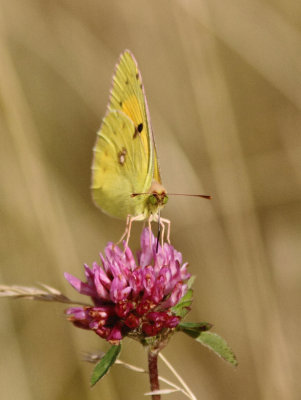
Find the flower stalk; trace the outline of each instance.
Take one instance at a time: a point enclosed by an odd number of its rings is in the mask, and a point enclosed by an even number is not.
[[[159,390],[158,368],[158,356],[159,350],[155,350],[150,347],[148,351],[148,365],[149,375],[150,387],[152,392]],[[152,396],[152,400],[161,400],[161,395],[159,394],[153,394]]]

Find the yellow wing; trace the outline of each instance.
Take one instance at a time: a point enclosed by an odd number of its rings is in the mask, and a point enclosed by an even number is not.
[[[129,215],[147,214],[146,204],[147,196],[130,197],[132,193],[144,193],[148,191],[154,179],[161,183],[160,175],[154,142],[141,75],[134,57],[127,49],[121,56],[113,77],[113,85],[106,115],[97,134],[97,139],[94,149],[94,157],[92,167],[92,195],[95,202],[104,212],[119,218],[125,218]]]
[[[144,210],[145,195],[133,199],[130,194],[142,191],[143,185],[147,182],[150,186],[152,177],[148,173],[143,144],[138,140],[132,140],[135,133],[135,126],[131,120],[123,113],[116,110],[108,112],[103,121],[101,129],[97,134],[97,140],[94,151],[92,193],[95,203],[105,212],[113,216],[120,218],[126,218],[128,214],[135,215],[142,214]]]

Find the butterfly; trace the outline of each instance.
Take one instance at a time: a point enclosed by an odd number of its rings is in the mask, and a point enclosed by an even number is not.
[[[107,111],[97,135],[96,143],[93,149],[92,178],[91,190],[94,203],[106,214],[122,219],[126,219],[126,229],[120,241],[126,236],[126,245],[128,244],[132,222],[136,220],[148,220],[149,228],[151,221],[159,221],[162,226],[162,238],[164,234],[164,223],[168,224],[167,238],[169,242],[170,221],[159,217],[159,212],[168,201],[168,197],[162,183],[156,149],[145,92],[137,62],[134,56],[128,49],[121,54],[115,69]]]

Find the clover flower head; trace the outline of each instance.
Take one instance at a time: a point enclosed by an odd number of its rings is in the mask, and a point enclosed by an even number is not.
[[[168,336],[180,322],[180,317],[174,313],[172,308],[177,304],[187,291],[187,281],[190,275],[187,271],[187,263],[182,264],[182,255],[169,244],[165,243],[157,248],[156,240],[149,229],[144,229],[141,236],[141,248],[137,255],[137,263],[129,246],[122,250],[112,243],[108,243],[104,251],[104,255],[100,254],[101,264],[93,263],[92,269],[85,265],[86,283],[65,272],[65,277],[78,292],[91,298],[93,304],[91,306],[71,307],[65,311],[70,320],[78,327],[93,331],[101,337],[112,343],[118,343],[124,336],[130,336],[139,340],[143,340],[147,337],[154,337],[159,335]]]

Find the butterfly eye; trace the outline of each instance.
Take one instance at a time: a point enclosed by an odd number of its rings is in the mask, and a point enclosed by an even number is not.
[[[157,205],[158,203],[157,197],[156,196],[152,194],[152,195],[149,196],[149,202],[153,205]]]
[[[168,201],[168,197],[166,194],[163,199],[163,204],[165,205]]]

